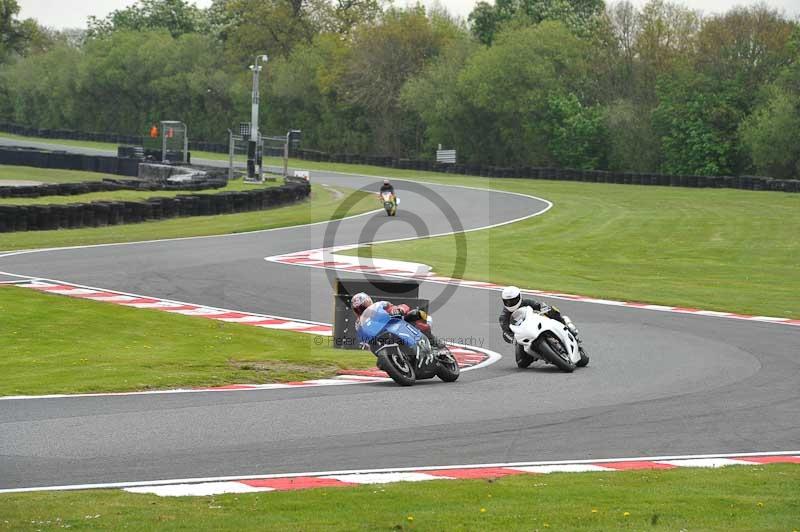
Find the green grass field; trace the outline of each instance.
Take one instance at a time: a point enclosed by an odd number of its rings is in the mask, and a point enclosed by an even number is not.
[[[85,300],[78,300],[0,284],[0,344],[4,353],[0,360],[0,395],[22,395],[141,390],[243,383],[283,382],[334,375],[340,368],[374,368],[374,357],[370,352],[335,349],[315,346],[313,335],[266,329]]]
[[[105,178],[118,178],[119,176],[108,175],[96,172],[89,172],[69,170],[53,169],[47,169],[24,166],[0,165],[0,186],[4,186],[3,181],[11,180],[32,181],[47,183],[71,183],[85,181],[99,181]]]
[[[701,530],[793,532],[800,528],[800,465],[782,465],[729,467],[718,470],[681,470],[524,475],[485,480],[411,482],[348,488],[328,488],[303,491],[197,497],[164,498],[109,490],[81,492],[53,492],[0,495],[0,530],[30,530],[68,527],[83,530],[227,530],[334,531],[375,530],[435,531],[446,530],[483,531],[534,531],[585,530],[589,531],[644,530],[660,531]]]
[[[349,190],[313,185],[310,200],[291,205],[260,211],[214,216],[183,217],[165,220],[105,227],[64,230],[22,232],[0,234],[0,251],[124,242],[130,242],[159,239],[228,234],[290,226],[330,220],[334,218],[342,197],[349,194]],[[348,214],[352,215],[372,210],[378,207],[372,195],[358,193],[363,196]],[[144,193],[134,192],[130,194],[143,194],[147,197],[166,195],[160,191]],[[71,201],[85,201],[85,197],[93,194],[70,196]],[[235,182],[228,189],[251,186]]]
[[[28,137],[12,134],[5,132],[0,132],[0,138],[5,138],[14,140],[29,141],[32,143],[40,143],[71,147],[86,148],[101,150],[108,150],[116,152],[117,148],[120,144],[116,143],[112,143],[89,141],[66,139],[50,139],[34,137]],[[227,160],[229,155],[215,152],[192,151],[192,160],[198,159]]]
[[[800,317],[800,216],[800,195],[773,192],[633,186],[566,182],[475,178],[455,178],[438,176],[424,180],[438,183],[461,184],[525,193],[553,201],[554,207],[546,214],[513,225],[466,234],[467,252],[464,278],[584,295],[782,317]],[[349,252],[367,253],[376,257],[425,262],[443,276],[453,272],[456,254],[454,237],[439,238],[380,245]]]
[[[226,187],[191,192],[183,191],[159,190],[154,191],[144,190],[121,190],[98,192],[76,195],[62,195],[44,196],[33,198],[0,198],[0,205],[64,204],[80,202],[85,203],[96,201],[139,201],[154,197],[172,197],[182,194],[215,194],[223,192],[251,190],[257,187],[271,187],[283,184],[283,178],[279,181],[266,182],[262,184],[249,184],[239,180],[229,181]],[[84,174],[93,174],[89,172],[76,172],[74,178],[70,180],[70,176],[64,175],[61,182],[72,182],[87,181],[83,178]],[[9,167],[4,167],[0,166],[0,171]],[[64,173],[72,171],[55,171]],[[11,168],[25,168],[23,167],[10,167]]]

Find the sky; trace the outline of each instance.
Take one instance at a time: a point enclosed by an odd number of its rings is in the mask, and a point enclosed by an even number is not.
[[[102,18],[112,11],[133,4],[136,0],[17,0],[21,8],[20,18],[34,18],[41,24],[59,29],[70,28],[85,28],[87,17],[91,15]],[[706,14],[724,12],[737,5],[750,5],[757,0],[672,0],[694,9],[700,10]],[[427,6],[435,2],[445,6],[452,13],[465,17],[470,13],[477,0],[422,0]],[[800,17],[800,0],[766,0],[766,4],[783,11],[791,17]],[[212,0],[195,0],[195,4],[200,7],[208,7]],[[642,6],[647,0],[632,0],[633,5]],[[408,0],[394,0],[396,5],[405,5]],[[415,4],[416,0],[409,3]]]

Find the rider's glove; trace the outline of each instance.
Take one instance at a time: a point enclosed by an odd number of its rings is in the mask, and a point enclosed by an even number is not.
[[[541,303],[539,311],[543,314],[546,314],[552,310],[552,307],[546,303]]]
[[[514,337],[513,333],[509,331],[503,331],[503,338],[505,342],[509,343],[513,343]]]

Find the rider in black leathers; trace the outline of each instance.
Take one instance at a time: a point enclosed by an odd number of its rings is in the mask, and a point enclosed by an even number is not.
[[[523,299],[519,289],[514,286],[509,286],[503,290],[502,294],[503,308],[499,317],[499,321],[502,331],[503,339],[508,343],[513,343],[514,339],[514,335],[510,328],[510,318],[513,312],[522,307],[530,307],[539,312],[543,311],[546,316],[562,323],[567,327],[579,343],[582,343],[578,336],[578,329],[568,316],[562,314],[559,309],[542,302],[531,299]],[[585,366],[589,360],[581,347],[582,359],[578,366]]]
[[[391,194],[395,194],[394,188],[391,184],[388,179],[384,180],[379,192],[381,194],[386,191],[393,193]]]

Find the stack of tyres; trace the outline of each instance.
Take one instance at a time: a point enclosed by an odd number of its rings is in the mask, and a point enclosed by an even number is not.
[[[89,205],[93,209],[94,216],[95,227],[103,227],[108,225],[109,216],[110,208],[106,202],[93,202]]]
[[[28,207],[17,205],[15,215],[13,221],[13,231],[28,231],[28,221],[27,217]]]

